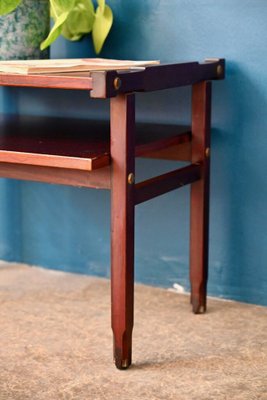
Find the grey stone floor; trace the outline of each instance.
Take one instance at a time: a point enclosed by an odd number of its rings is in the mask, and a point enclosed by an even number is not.
[[[95,400],[140,399],[144,400],[163,399],[187,400],[236,399],[249,400],[258,399],[267,400],[267,308],[233,302],[209,300],[207,314],[195,316],[191,313],[188,296],[173,293],[166,290],[136,285],[136,304],[134,338],[133,365],[128,371],[117,371],[112,362],[112,336],[110,326],[110,288],[107,280],[46,270],[39,268],[1,263],[0,271],[0,400],[70,400]]]

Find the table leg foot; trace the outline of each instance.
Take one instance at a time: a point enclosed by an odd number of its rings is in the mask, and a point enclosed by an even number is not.
[[[192,310],[194,314],[198,314],[205,313],[206,311],[206,292],[202,293],[201,292],[198,294],[191,294],[191,300]]]
[[[121,370],[126,369],[131,365],[132,351],[132,334],[124,334],[122,335],[114,333],[114,362],[117,368]]]

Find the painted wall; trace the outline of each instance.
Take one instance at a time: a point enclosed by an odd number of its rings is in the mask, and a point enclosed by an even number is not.
[[[207,57],[225,57],[227,61],[227,80],[214,83],[212,149],[210,262],[209,294],[218,296],[267,305],[267,274],[266,270],[267,250],[267,120],[266,116],[267,104],[267,4],[265,0],[152,0],[142,1],[108,0],[115,13],[115,25],[101,56],[117,58],[158,59],[168,62],[202,60]],[[0,258],[19,260],[48,267],[104,276],[109,276],[109,192],[50,185],[2,180],[0,186],[1,193],[0,220]],[[188,241],[189,231],[188,188],[183,188],[137,207],[136,220],[136,281],[170,287],[176,282],[188,289]],[[107,116],[108,104],[103,101],[91,101],[86,93],[39,90],[4,89],[0,96],[1,108],[6,112],[31,114],[70,115],[85,118]],[[190,93],[187,88],[138,97],[138,119],[187,123],[189,116]],[[52,58],[90,56],[92,52],[90,41],[86,39],[79,43],[70,43],[60,40],[52,49]],[[139,178],[173,168],[173,163],[140,160],[137,167]]]

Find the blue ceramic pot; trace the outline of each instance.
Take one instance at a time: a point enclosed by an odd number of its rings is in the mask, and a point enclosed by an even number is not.
[[[49,32],[50,26],[49,0],[22,0],[21,4],[12,12],[3,16],[0,16],[0,60],[23,59],[41,59],[49,57],[49,49],[42,51],[40,49],[40,44],[47,36]]]

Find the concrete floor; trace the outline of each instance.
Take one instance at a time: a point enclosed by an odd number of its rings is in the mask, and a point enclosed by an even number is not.
[[[207,314],[195,316],[190,312],[189,297],[164,290],[140,285],[136,285],[136,304],[134,338],[133,366],[127,371],[117,371],[112,362],[112,336],[110,326],[110,301],[109,284],[107,280],[69,274],[20,265],[3,264],[0,267],[0,400],[7,400],[92,400],[140,399],[145,400],[162,399],[189,400],[234,399],[251,400],[256,399],[267,400],[267,308],[233,302],[209,300]]]

